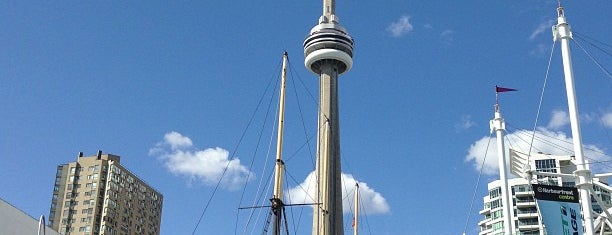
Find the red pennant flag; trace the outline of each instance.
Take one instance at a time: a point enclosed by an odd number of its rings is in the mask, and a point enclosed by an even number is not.
[[[513,91],[517,91],[517,89],[510,88],[506,88],[497,86],[495,86],[496,90],[496,93],[506,92]]]

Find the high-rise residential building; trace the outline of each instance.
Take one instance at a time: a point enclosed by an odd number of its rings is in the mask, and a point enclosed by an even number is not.
[[[510,189],[510,198],[512,211],[511,216],[511,229],[512,235],[540,235],[543,227],[532,188],[527,179],[521,178],[508,179],[508,186]],[[478,224],[480,228],[479,235],[504,235],[503,222],[503,211],[501,193],[501,180],[496,180],[488,184],[488,195],[483,196],[484,208],[478,213],[484,217]],[[523,163],[528,163],[531,169],[542,172],[546,172],[572,174],[577,169],[575,161],[573,156],[560,156],[544,154],[535,154],[526,159],[521,159]],[[573,177],[554,177],[536,176],[538,184],[572,187],[576,185]],[[603,188],[593,185],[594,195],[601,199],[605,208],[612,207],[611,192]],[[602,213],[602,207],[593,200],[593,212]],[[606,183],[606,178],[595,178],[592,180]],[[608,227],[604,232],[604,234],[611,234]]]
[[[100,150],[95,156],[83,156],[83,153],[79,153],[77,161],[59,165],[58,164],[49,217],[49,225],[54,229],[64,235],[133,235],[139,234],[150,235],[156,235],[160,233],[161,218],[163,198],[162,194],[140,179],[120,164],[120,156],[109,154],[103,154]]]

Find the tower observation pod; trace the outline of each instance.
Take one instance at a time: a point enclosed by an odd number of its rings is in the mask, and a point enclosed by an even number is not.
[[[304,42],[305,65],[308,70],[320,76],[320,83],[319,102],[317,155],[315,175],[316,181],[314,198],[313,225],[312,235],[343,235],[343,220],[340,153],[339,129],[338,94],[338,76],[350,70],[352,66],[353,46],[354,42],[345,29],[339,24],[338,19],[335,15],[335,0],[323,0],[323,14],[320,18],[318,25],[314,26]]]
[[[353,49],[354,41],[348,34],[345,28],[340,25],[335,14],[335,0],[324,0],[323,14],[319,20],[319,24],[312,28],[309,35],[304,42],[305,66],[312,72],[319,75],[323,73],[323,68],[325,64],[330,64],[334,67],[337,67],[337,75],[341,74],[350,70],[352,66]]]

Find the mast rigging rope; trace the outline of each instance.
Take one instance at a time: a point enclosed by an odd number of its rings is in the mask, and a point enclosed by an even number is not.
[[[579,49],[580,47],[584,53],[600,68],[608,77],[608,78],[612,79],[612,74],[605,68],[587,51],[585,49],[578,41],[574,40],[571,41],[575,42],[577,46],[578,45]]]
[[[486,147],[485,152],[480,168],[479,173],[476,184],[474,188],[472,198],[470,204],[469,210],[467,214],[466,222],[464,227],[463,234],[465,235],[470,219],[476,195],[480,181],[482,175],[488,151],[492,137],[493,132],[491,132],[488,138],[487,146]]]

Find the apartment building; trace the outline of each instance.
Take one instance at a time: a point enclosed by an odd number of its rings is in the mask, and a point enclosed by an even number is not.
[[[96,156],[84,156],[80,152],[76,161],[58,165],[54,187],[49,217],[49,225],[61,234],[68,235],[158,235],[160,230],[163,200],[163,195],[120,164],[120,156],[109,154],[103,154],[99,150]]]

